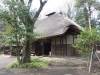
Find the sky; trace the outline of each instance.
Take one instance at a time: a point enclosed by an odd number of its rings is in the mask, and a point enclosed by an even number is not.
[[[48,0],[48,1],[44,7],[41,13],[42,16],[52,12],[59,12],[65,10],[63,9],[67,9],[65,8],[67,4],[68,4],[73,0]],[[40,2],[39,4],[39,0],[33,0],[32,7],[33,10],[35,8],[38,9]],[[72,3],[73,3],[73,2],[72,1]]]
[[[74,3],[74,0],[48,0],[48,1],[44,7],[40,15],[40,17],[44,18],[45,16],[46,15],[52,12],[58,12],[62,11],[67,10],[67,5],[70,3]],[[33,0],[32,5],[32,6],[31,10],[38,9],[40,4],[40,1],[39,3],[40,0]],[[0,2],[0,5],[2,5],[2,2]],[[27,2],[29,0],[24,0]],[[3,0],[1,0],[1,1],[2,1]],[[43,0],[43,1],[44,1],[45,0]]]
[[[59,12],[67,9],[66,5],[70,3],[71,2],[72,4],[74,0],[48,0],[48,1],[44,7],[40,15],[43,17],[44,16],[52,12]],[[32,6],[31,10],[36,9],[40,8],[39,7],[40,3],[39,1],[41,0],[33,0],[32,5]],[[2,2],[0,2],[0,5],[2,5]],[[29,0],[24,0],[27,2]],[[0,0],[1,1],[3,0]],[[43,0],[43,1],[44,1],[45,0]]]

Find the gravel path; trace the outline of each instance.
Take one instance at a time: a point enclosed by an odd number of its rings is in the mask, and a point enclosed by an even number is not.
[[[99,71],[97,74],[97,72],[95,73],[88,74],[88,72],[86,68],[84,63],[87,61],[82,61],[81,59],[73,58],[63,58],[65,59],[61,58],[63,59],[59,58],[55,58],[43,57],[38,57],[42,59],[49,60],[51,62],[51,66],[49,68],[41,69],[24,69],[26,68],[22,69],[6,69],[6,65],[11,62],[17,59],[15,58],[17,57],[13,57],[2,55],[0,55],[0,75],[100,75]],[[37,58],[36,56],[35,58]]]
[[[5,68],[7,65],[8,64],[17,59],[15,58],[17,57],[10,57],[9,55],[5,55],[1,54],[0,57],[0,69]]]

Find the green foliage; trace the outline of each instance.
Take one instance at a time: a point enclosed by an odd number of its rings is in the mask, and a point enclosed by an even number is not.
[[[97,2],[97,0],[76,0],[76,4],[75,4],[76,7],[80,7],[83,6],[83,5],[85,6],[86,4],[93,5],[93,3],[96,3]],[[94,5],[96,5],[94,4]],[[85,5],[84,5],[85,4]]]
[[[100,25],[100,22],[97,20],[100,20],[96,17],[99,17],[97,15],[99,15],[100,9],[100,2],[97,0],[76,0],[75,5],[76,10],[75,8],[76,12],[75,19],[78,24],[84,27],[86,27],[90,26],[88,24],[89,13],[88,15],[89,9],[90,7],[90,15],[91,21],[91,25],[94,26]],[[95,13],[96,15],[93,14]],[[88,26],[86,26],[86,25],[87,25]]]
[[[17,0],[4,0],[3,2],[5,7],[6,7],[6,9],[4,8],[0,9],[1,13],[0,11],[0,19],[7,25],[7,29],[5,33],[4,34],[6,43],[10,45],[10,46],[14,44],[14,45],[18,46],[14,49],[14,52],[16,52],[18,58],[18,62],[22,63],[26,62],[22,60],[27,59],[27,62],[31,62],[28,60],[30,60],[29,55],[30,57],[31,47],[30,48],[32,41],[35,41],[36,39],[37,34],[33,32],[34,28],[35,28],[34,25],[35,22],[37,17],[34,18],[34,17],[36,13],[35,9],[34,11],[32,11],[30,10],[31,6],[31,3],[30,3],[26,5],[22,2]],[[21,61],[21,59],[19,55],[20,55],[20,52],[18,52],[22,49],[18,48],[20,45],[23,45],[23,51],[29,50],[27,52],[23,52],[24,54],[22,55],[24,55],[22,59]],[[24,47],[24,46],[28,46],[26,47]]]
[[[0,42],[3,43],[4,43],[4,39],[3,32],[5,32],[6,28],[6,25],[4,24],[5,23],[0,20]]]
[[[15,68],[19,66],[17,65],[19,65],[17,61],[15,61],[13,62],[8,65],[7,64],[7,68]]]
[[[75,16],[75,19],[78,24],[81,25],[82,27],[88,27],[87,23],[88,24],[88,14],[87,14],[88,10],[86,8],[83,7],[83,9],[79,9],[79,10],[77,9],[77,11],[76,11],[76,16]],[[86,25],[87,25],[87,26]]]
[[[8,25],[7,28],[6,33],[5,31],[4,35],[7,41],[6,42],[6,43],[11,44],[18,44],[24,37],[24,40],[28,40],[32,39],[33,41],[35,40],[35,36],[37,36],[37,34],[33,32],[34,27],[33,26],[32,24],[34,19],[33,20],[34,13],[35,15],[35,9],[34,11],[30,11],[30,5],[24,5],[22,2],[10,0],[11,1],[7,0],[9,1],[4,1],[4,5],[9,9],[1,9],[0,16],[1,20],[5,22],[6,25]]]
[[[4,41],[4,43],[8,45],[13,44],[11,43],[13,39],[12,35],[14,30],[12,26],[10,25],[8,25],[6,31],[4,32],[3,33],[4,38],[6,38]]]
[[[98,43],[100,40],[100,30],[97,28],[92,28],[91,32],[89,28],[86,28],[82,30],[80,34],[80,35],[77,36],[77,40],[76,38],[77,43],[72,46],[77,49],[79,54],[85,57],[87,57],[92,50],[92,47],[95,47]]]
[[[44,68],[49,66],[50,64],[51,63],[45,60],[42,60],[38,58],[34,58],[36,59],[31,59],[31,62],[29,63],[25,63],[19,66],[18,62],[16,61],[13,62],[8,65],[7,68]]]

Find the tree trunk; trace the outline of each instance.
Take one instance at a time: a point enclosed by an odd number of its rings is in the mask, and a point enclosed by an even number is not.
[[[31,60],[31,55],[30,57],[31,53],[30,44],[31,43],[30,40],[27,40],[26,42],[26,46],[24,52],[23,58],[22,62],[25,63],[29,63]]]
[[[32,45],[32,41],[30,36],[26,36],[27,38],[25,47],[26,47],[24,51],[24,53],[22,63],[29,63],[31,60],[31,55]],[[29,23],[32,23],[29,25],[33,25],[31,26],[30,26],[32,29],[27,29],[27,26],[26,29],[26,33],[30,33],[33,34],[33,29],[34,26],[35,22],[37,19],[42,10],[44,6],[47,2],[48,1],[43,1],[42,3],[42,0],[40,0],[40,6],[34,17],[32,21],[29,19],[28,20]],[[29,4],[33,3],[32,2],[32,0],[29,0]],[[22,2],[24,1],[22,0],[21,0]]]
[[[88,9],[88,19],[90,31],[92,27],[91,26],[91,8],[90,10],[91,6],[89,6]]]

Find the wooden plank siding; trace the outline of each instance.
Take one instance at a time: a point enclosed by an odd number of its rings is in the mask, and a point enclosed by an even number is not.
[[[67,36],[63,36],[61,37],[53,38],[52,41],[51,48],[51,52],[52,56],[64,56],[62,57],[69,56],[77,56],[78,54],[75,50],[74,48],[73,50],[72,44],[68,44],[67,40],[68,42],[68,37]],[[72,36],[72,40],[74,44],[74,36]],[[60,38],[59,39],[59,40],[56,39]]]
[[[69,34],[67,35],[56,37],[50,39],[48,39],[52,41],[50,41],[51,43],[51,56],[55,56],[59,57],[60,55],[60,57],[73,56],[78,56],[78,52],[72,47],[72,44],[75,43],[75,37],[74,36],[76,35],[71,35]],[[44,43],[46,43],[46,40],[49,40],[47,39],[45,40],[42,39],[37,42],[33,43],[33,51],[32,49],[33,53],[35,51],[37,54],[39,50],[40,52],[41,50],[43,56],[44,54]],[[40,41],[40,45],[39,43]]]
[[[63,45],[63,50],[60,49],[60,45],[56,45],[56,51],[55,49],[55,45],[52,45],[51,50],[52,57],[53,56],[76,56],[77,55],[77,51],[76,53],[75,51],[72,47],[71,44],[68,44],[67,47],[67,51],[66,48],[66,44]]]

